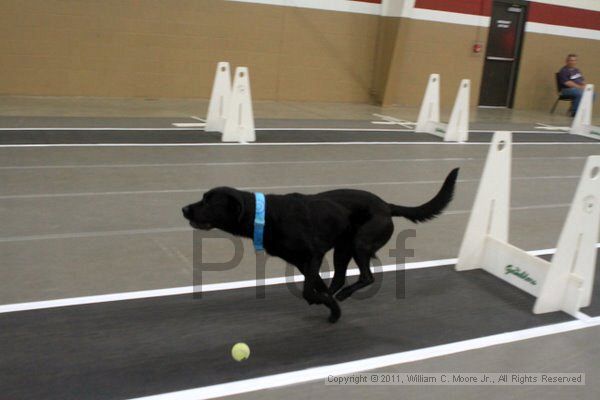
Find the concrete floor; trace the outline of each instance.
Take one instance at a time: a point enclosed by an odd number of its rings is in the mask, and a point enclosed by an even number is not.
[[[0,282],[0,303],[7,303],[189,285],[192,279],[192,232],[180,214],[181,207],[200,198],[203,192],[213,187],[223,185],[275,193],[298,192],[313,193],[335,187],[353,187],[372,191],[388,201],[415,206],[434,195],[451,168],[461,167],[456,197],[447,214],[432,222],[416,226],[401,219],[396,220],[396,231],[415,228],[417,237],[410,240],[417,261],[456,257],[488,146],[402,145],[364,145],[227,147],[87,148],[0,148],[0,215],[3,223],[0,227],[0,248],[5,265]],[[580,144],[560,146],[515,145],[514,151],[512,241],[526,250],[554,247],[586,156],[596,153],[598,145]],[[254,255],[249,242],[245,242],[246,252],[237,269],[206,275],[207,282],[235,281],[254,278]],[[268,269],[269,276],[282,276],[285,264],[273,258]],[[215,259],[225,259],[231,247],[223,242],[214,252]],[[383,263],[393,263],[388,253],[391,243],[379,253]]]
[[[432,145],[399,144],[391,145],[144,147],[98,147],[0,148],[0,300],[0,304],[192,285],[192,232],[180,214],[181,206],[198,199],[203,191],[220,184],[275,193],[297,192],[312,193],[335,187],[356,187],[374,192],[390,202],[411,205],[426,201],[436,192],[447,172],[455,166],[461,167],[456,197],[447,213],[435,221],[418,226],[396,219],[396,232],[415,227],[417,237],[408,241],[416,256],[408,261],[456,258],[487,150],[487,145]],[[598,387],[591,378],[598,375],[597,327],[585,330],[489,348],[386,369],[390,371],[571,371],[588,373],[588,385],[582,388],[530,387],[525,388],[453,387],[432,388],[414,387],[326,387],[320,382],[242,395],[238,398],[280,398],[302,399],[321,395],[336,398],[387,398],[400,395],[410,398],[567,398],[598,398]],[[600,148],[594,142],[564,145],[514,145],[511,242],[525,249],[554,248],[586,156],[600,153]],[[0,97],[0,115],[9,116],[187,117],[204,114],[207,102],[79,99],[16,98]],[[256,102],[256,117],[310,119],[371,120],[373,112],[414,120],[417,110],[387,109],[362,105],[318,104],[277,104]],[[565,125],[571,121],[559,112],[554,115],[506,110],[480,110],[472,117],[479,122],[543,123]],[[204,275],[205,283],[255,279],[254,258],[250,243],[246,242],[244,258],[236,269]],[[226,242],[213,246],[209,256],[221,260],[231,251]],[[271,260],[267,276],[281,276],[284,272],[283,262]],[[389,257],[390,242],[379,254],[384,264],[394,261]]]
[[[558,400],[568,399],[595,400],[600,396],[600,384],[597,380],[600,369],[597,361],[600,356],[600,345],[597,339],[600,332],[600,326],[583,330],[476,350],[375,370],[368,372],[409,373],[419,372],[438,373],[461,372],[465,373],[484,372],[492,373],[525,372],[543,372],[586,373],[586,386],[425,386],[326,386],[324,380],[226,397],[232,400],[286,399],[303,400],[322,398],[334,400],[361,399],[379,399],[402,398],[421,400],[435,399],[478,400],[483,398],[491,400],[524,399],[535,399]]]
[[[176,117],[183,118],[191,116],[206,117],[208,101],[203,99],[154,99],[62,97],[6,96],[0,96],[0,116],[15,116],[20,117],[45,116],[92,117],[114,118],[119,117]],[[354,103],[277,102],[269,101],[253,101],[254,118],[280,119],[355,120],[371,120],[374,113],[382,114],[398,118],[415,121],[419,111],[418,107],[382,107],[374,105]],[[559,125],[570,125],[572,119],[566,116],[567,106],[561,103],[553,115],[546,111],[472,108],[470,118],[472,122],[491,121],[497,122],[530,123],[538,122]],[[441,115],[446,121],[451,111],[451,105],[442,105]],[[600,125],[600,113],[596,113],[593,119],[593,124]]]

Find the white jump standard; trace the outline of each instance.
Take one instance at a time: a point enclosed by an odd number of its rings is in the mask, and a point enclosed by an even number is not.
[[[594,139],[600,140],[600,127],[591,125],[593,108],[594,84],[587,84],[584,91],[579,107],[570,129],[570,133],[587,137]]]
[[[205,131],[210,132],[223,132],[224,128],[231,96],[231,88],[230,65],[228,62],[219,62],[216,71],[210,100],[206,122]]]
[[[464,78],[460,83],[459,88],[448,124],[440,122],[440,74],[431,74],[421,106],[415,131],[429,133],[441,137],[446,141],[464,142],[468,141],[470,94],[470,80]]]
[[[600,156],[588,157],[567,217],[558,241],[556,252],[550,262],[538,258],[508,243],[509,219],[510,215],[511,159],[512,138],[510,132],[496,132],[493,138],[457,261],[456,270],[460,271],[481,268],[536,297],[533,312],[537,314],[562,310],[576,317],[580,308],[590,305],[596,264],[598,234],[600,222]]]
[[[241,142],[243,143],[256,141],[255,129],[249,75],[248,67],[237,67],[235,72],[230,103],[228,107],[227,116],[222,137],[222,142]]]
[[[254,142],[256,138],[250,86],[249,72],[247,67],[236,67],[233,86],[231,82],[229,62],[218,62],[206,121],[205,132],[222,132],[222,142]]]

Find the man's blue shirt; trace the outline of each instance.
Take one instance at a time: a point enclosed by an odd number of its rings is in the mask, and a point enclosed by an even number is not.
[[[564,84],[568,81],[572,81],[578,84],[583,84],[584,78],[582,74],[579,69],[575,68],[569,68],[565,65],[559,72],[559,82],[562,90],[569,87]]]

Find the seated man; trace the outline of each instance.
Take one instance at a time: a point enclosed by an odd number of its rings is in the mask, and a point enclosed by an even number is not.
[[[583,76],[579,69],[576,68],[577,59],[577,55],[573,54],[568,54],[566,61],[566,65],[562,67],[559,73],[559,81],[561,89],[561,95],[573,98],[572,116],[575,116],[577,110],[585,87],[585,81]]]

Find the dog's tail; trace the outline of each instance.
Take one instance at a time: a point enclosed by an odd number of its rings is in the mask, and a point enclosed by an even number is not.
[[[407,207],[389,204],[391,210],[392,216],[397,216],[404,217],[415,223],[431,220],[440,214],[452,200],[454,193],[455,184],[458,176],[459,168],[454,168],[448,175],[438,193],[428,202],[416,207]]]

